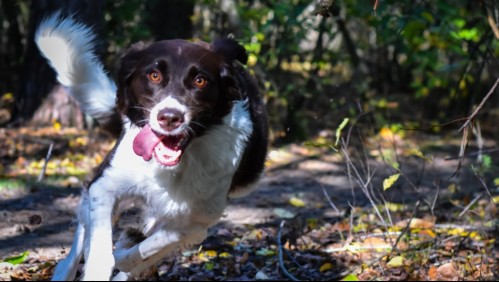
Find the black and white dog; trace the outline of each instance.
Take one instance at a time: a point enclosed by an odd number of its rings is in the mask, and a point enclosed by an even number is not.
[[[159,41],[148,46],[140,43],[133,44],[122,59],[116,85],[106,74],[94,51],[95,36],[91,29],[72,19],[55,14],[40,23],[35,40],[40,50],[57,72],[59,80],[81,104],[82,109],[119,137],[115,146],[98,169],[95,176],[83,193],[78,213],[78,225],[69,256],[57,264],[53,280],[71,280],[75,278],[77,266],[83,254],[85,259],[83,280],[109,280],[115,268],[120,271],[113,279],[122,280],[135,277],[181,247],[201,242],[207,236],[207,228],[215,224],[223,214],[229,196],[243,195],[251,190],[262,173],[266,156],[268,139],[268,126],[262,97],[255,82],[242,65],[247,61],[246,50],[232,39],[222,39],[209,43],[193,43],[182,40]],[[145,211],[141,227],[143,238],[138,242],[118,243],[113,251],[112,229],[120,201],[132,197],[142,198]]]

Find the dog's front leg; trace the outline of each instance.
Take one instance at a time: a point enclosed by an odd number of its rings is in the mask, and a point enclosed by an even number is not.
[[[115,251],[114,255],[116,260],[116,268],[123,271],[112,280],[119,280],[133,276],[137,277],[145,270],[155,265],[161,260],[173,252],[187,245],[199,243],[207,236],[207,227],[203,225],[197,225],[181,231],[175,230],[159,230],[142,242],[129,249]]]
[[[106,183],[103,179],[105,178],[101,178],[93,183],[89,190],[89,211],[88,209],[89,245],[88,256],[86,259],[83,281],[104,281],[110,279],[114,266],[114,257],[112,253],[112,217],[114,206],[116,201],[114,196],[108,189],[112,183]]]

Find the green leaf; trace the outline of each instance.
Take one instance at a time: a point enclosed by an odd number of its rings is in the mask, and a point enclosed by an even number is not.
[[[259,256],[271,256],[275,255],[275,251],[267,249],[268,248],[261,248],[261,249],[256,251],[255,254]]]
[[[390,176],[383,181],[383,190],[386,190],[393,186],[393,185],[398,179],[400,175],[400,173],[396,173],[396,174]]]
[[[356,275],[352,274],[349,274],[342,279],[339,281],[359,281],[358,277]]]
[[[341,132],[347,124],[348,124],[349,120],[348,118],[344,118],[342,122],[336,130],[336,139],[335,146],[337,146],[339,142],[339,137],[340,139]]]
[[[24,253],[18,256],[10,257],[3,260],[3,262],[6,262],[11,264],[16,265],[23,263],[27,258],[30,252],[26,251]]]
[[[204,265],[204,269],[209,271],[214,269],[215,263],[210,261],[211,262],[206,262]]]

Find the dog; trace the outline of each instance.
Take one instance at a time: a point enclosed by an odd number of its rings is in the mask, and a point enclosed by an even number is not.
[[[83,111],[93,117],[105,128],[117,136],[116,144],[96,170],[95,176],[83,190],[78,210],[78,223],[70,253],[55,268],[53,280],[74,280],[80,260],[84,256],[83,280],[125,280],[134,278],[180,248],[202,242],[207,235],[207,229],[221,218],[230,197],[242,196],[252,191],[263,173],[268,144],[268,126],[263,98],[254,79],[244,67],[248,57],[245,48],[233,39],[218,39],[211,43],[176,40],[159,41],[148,45],[140,42],[132,45],[122,57],[116,84],[106,73],[95,52],[96,36],[90,28],[72,18],[65,18],[57,13],[40,22],[34,41],[58,75],[58,80],[80,104]],[[125,232],[120,236],[125,239],[113,245],[113,223],[119,212],[119,203],[128,198],[140,198],[144,209],[138,239]]]

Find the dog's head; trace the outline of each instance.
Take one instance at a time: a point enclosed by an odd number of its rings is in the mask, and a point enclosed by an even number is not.
[[[237,78],[240,69],[235,61],[246,63],[247,56],[244,48],[235,41],[227,38],[210,43],[193,43],[182,40],[172,40],[162,41],[146,46],[141,43],[134,44],[123,57],[118,77],[118,85],[117,106],[120,113],[128,117],[131,122],[142,129],[134,140],[134,152],[148,161],[154,157],[157,162],[167,167],[176,167],[185,149],[193,138],[200,136],[212,126],[222,123],[222,119],[230,112],[234,101],[242,99],[242,94],[238,87]]]

